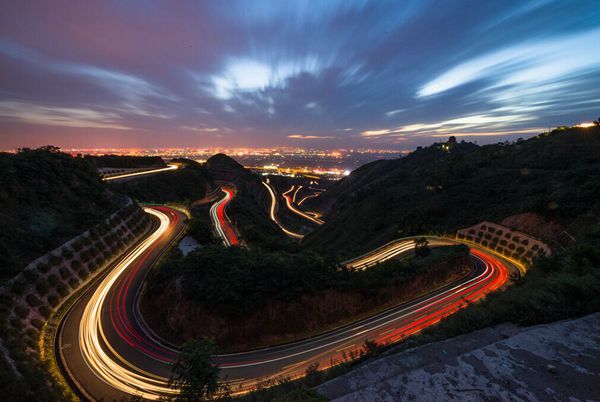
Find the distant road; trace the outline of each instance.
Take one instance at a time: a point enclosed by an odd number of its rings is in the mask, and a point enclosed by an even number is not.
[[[294,184],[292,187],[282,194],[285,200],[287,208],[293,213],[302,217],[318,225],[324,224],[324,221],[317,217],[311,215],[297,208],[293,205],[298,191],[303,186],[298,186],[298,189]],[[293,191],[293,197],[290,193]]]
[[[156,338],[143,323],[137,311],[137,299],[146,274],[160,255],[178,236],[184,226],[179,212],[165,207],[144,208],[159,222],[155,231],[125,255],[109,272],[78,300],[63,320],[56,344],[67,374],[83,395],[91,399],[118,399],[132,394],[155,400],[161,396],[175,392],[167,384],[171,364],[177,356],[177,350]],[[234,391],[241,392],[255,385],[257,380],[283,375],[294,377],[302,375],[311,364],[319,363],[321,368],[327,368],[333,360],[340,360],[352,351],[359,350],[366,339],[382,342],[396,342],[435,323],[505,284],[509,276],[507,263],[477,248],[471,248],[472,271],[463,278],[412,301],[400,304],[381,313],[326,333],[297,342],[245,352],[217,356],[224,375],[231,381]],[[354,263],[366,262],[370,263],[388,258],[391,245],[376,252],[354,259]],[[394,241],[395,258],[414,251],[414,239]],[[429,238],[431,245],[456,244],[454,240]]]
[[[179,165],[173,164],[168,164],[168,166],[163,168],[145,170],[136,172],[113,175],[106,177],[101,178],[104,181],[112,181],[126,179],[158,173],[168,171],[175,170],[179,169]]]
[[[279,220],[276,213],[277,211],[277,199],[275,190],[270,183],[268,179],[266,181],[262,181],[262,183],[267,189],[270,195],[271,201],[269,212],[269,216],[272,221],[287,235],[294,238],[299,239],[303,239],[304,235],[289,230],[282,225]]]
[[[213,204],[210,209],[210,214],[215,230],[223,242],[225,246],[239,245],[239,239],[234,228],[227,215],[225,210],[228,204],[233,198],[235,195],[235,190],[229,187],[222,186],[221,190],[224,195],[223,198]]]

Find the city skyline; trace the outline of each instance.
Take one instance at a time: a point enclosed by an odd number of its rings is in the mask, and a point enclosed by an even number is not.
[[[329,149],[349,148],[409,150],[454,136],[483,144],[536,135],[554,126],[580,123],[597,117],[600,62],[600,24],[598,2],[515,1],[507,2],[402,2],[292,2],[172,3],[131,1],[127,2],[100,2],[6,3],[0,19],[0,91],[0,148],[32,147],[51,144],[66,148],[257,147],[281,146]]]

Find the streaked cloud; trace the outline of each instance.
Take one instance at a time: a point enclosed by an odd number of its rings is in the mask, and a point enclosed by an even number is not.
[[[0,118],[19,121],[29,124],[70,127],[89,128],[119,130],[128,130],[131,128],[117,123],[118,115],[107,112],[104,113],[88,109],[69,108],[46,106],[22,102],[8,101],[0,101]]]
[[[16,1],[0,13],[0,148],[52,143],[59,125],[84,138],[87,128],[94,128],[94,143],[118,139],[120,144],[156,146],[241,145],[267,146],[307,144],[381,147],[410,149],[453,133],[462,138],[491,142],[534,132],[542,127],[581,123],[597,117],[600,81],[600,22],[597,1],[493,0],[480,2],[415,0],[396,2],[347,0],[282,2],[265,0],[240,0],[232,3],[187,1],[142,3],[54,0],[51,5]]]
[[[330,136],[325,136],[309,135],[295,134],[291,134],[293,135],[289,135],[286,137],[293,139],[300,139],[304,140],[311,139],[332,139],[336,137]]]

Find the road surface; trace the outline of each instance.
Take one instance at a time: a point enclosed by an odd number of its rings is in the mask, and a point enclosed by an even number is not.
[[[175,164],[168,164],[168,166],[163,168],[153,169],[141,171],[130,173],[126,173],[105,177],[102,178],[103,181],[112,181],[125,179],[136,178],[140,176],[148,175],[168,171],[175,170],[179,169],[179,165]]]
[[[222,186],[221,190],[224,194],[223,198],[213,204],[210,209],[210,214],[213,226],[226,247],[234,245],[239,245],[239,239],[234,228],[227,215],[225,210],[229,202],[233,199],[235,192],[232,188]]]
[[[159,340],[149,331],[140,318],[136,307],[140,289],[146,274],[158,257],[179,234],[183,227],[182,217],[177,211],[164,207],[151,207],[146,209],[159,223],[155,231],[130,251],[111,270],[77,301],[61,323],[56,344],[65,374],[70,377],[80,393],[89,399],[119,399],[128,395],[139,395],[152,400],[176,392],[168,387],[167,380],[171,365],[178,351]],[[471,251],[472,270],[468,275],[453,283],[412,301],[398,305],[374,316],[315,337],[287,344],[241,353],[222,355],[217,357],[224,378],[231,382],[234,392],[242,392],[254,386],[257,380],[279,376],[300,377],[311,364],[317,363],[324,369],[353,351],[360,350],[366,338],[380,343],[397,341],[417,332],[505,284],[509,276],[506,263],[474,247]],[[395,249],[404,249],[396,257],[412,250],[413,240],[401,240],[394,243]],[[442,244],[454,243],[447,239],[436,239]],[[369,264],[374,256],[368,255]],[[365,258],[361,256],[355,262]]]
[[[294,190],[296,187],[294,184],[292,187],[282,194],[283,198],[285,199],[286,205],[289,210],[295,214],[300,216],[318,225],[324,224],[324,221],[303,211],[300,210],[293,205],[295,199],[298,191],[302,186],[298,186],[295,192]],[[293,197],[290,193],[293,191]]]
[[[272,221],[287,235],[293,238],[298,239],[303,239],[304,235],[289,230],[282,225],[277,217],[276,213],[277,209],[277,199],[274,188],[270,184],[268,178],[267,181],[263,181],[262,183],[267,189],[270,195],[271,199],[271,203],[269,212],[269,216]]]

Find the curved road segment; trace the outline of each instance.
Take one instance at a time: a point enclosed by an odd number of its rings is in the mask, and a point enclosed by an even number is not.
[[[239,245],[239,239],[226,213],[225,209],[227,205],[233,198],[235,193],[231,188],[225,187],[221,187],[221,191],[224,193],[224,197],[212,205],[210,209],[210,214],[213,226],[226,247],[234,245]]]
[[[167,171],[175,170],[179,169],[179,165],[173,164],[168,164],[168,166],[164,168],[153,169],[141,171],[130,173],[126,173],[105,177],[101,179],[104,181],[112,181],[116,180],[132,178],[145,175],[154,174]]]
[[[180,213],[165,207],[145,208],[159,223],[158,228],[125,255],[104,277],[99,280],[75,303],[62,322],[56,340],[57,353],[65,373],[84,397],[91,400],[111,400],[136,394],[155,401],[162,395],[176,393],[166,385],[171,365],[177,355],[177,350],[157,339],[145,326],[136,308],[138,296],[144,279],[151,266],[178,236],[184,227]],[[217,356],[224,378],[231,383],[234,392],[243,392],[256,384],[257,380],[283,375],[293,377],[301,376],[310,364],[319,363],[321,368],[329,367],[334,361],[340,361],[352,351],[359,350],[366,339],[382,342],[396,342],[431,325],[506,283],[509,273],[505,262],[478,249],[471,248],[472,271],[457,281],[417,299],[399,305],[363,320],[305,340],[247,352]],[[374,253],[359,257],[352,262],[357,263],[366,258],[371,264],[373,255],[384,249],[383,256],[389,256],[390,249],[403,250],[394,257],[412,249],[413,240],[400,240],[388,244]],[[435,244],[452,244],[451,240],[437,239]]]

